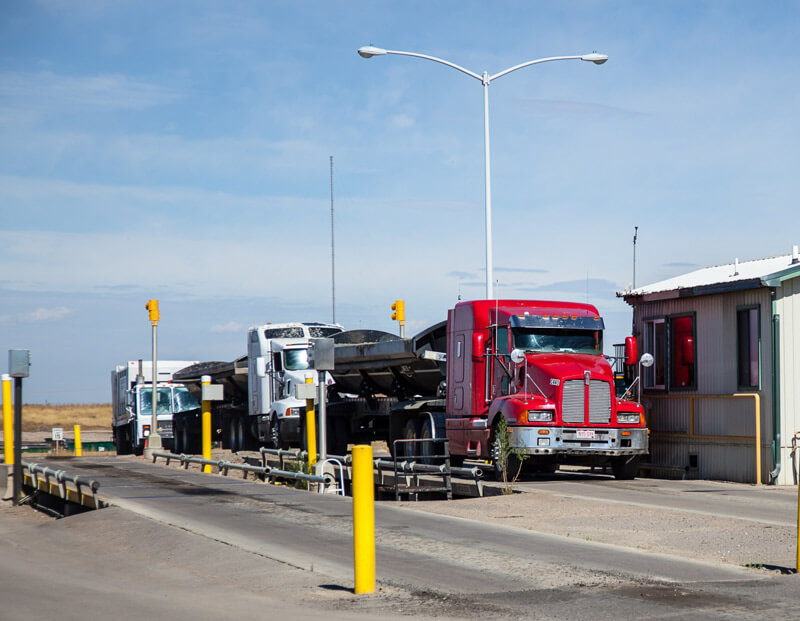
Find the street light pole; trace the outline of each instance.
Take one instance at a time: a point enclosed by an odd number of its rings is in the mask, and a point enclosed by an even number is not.
[[[492,81],[514,71],[531,65],[560,60],[581,60],[600,65],[609,60],[606,55],[595,52],[589,54],[568,56],[551,57],[527,61],[490,76],[486,71],[481,75],[448,61],[430,55],[401,51],[383,49],[371,45],[358,48],[358,54],[364,58],[368,58],[390,54],[416,57],[440,63],[462,72],[478,80],[483,84],[484,96],[484,139],[485,161],[485,203],[486,295],[487,299],[493,299],[493,276],[491,210],[491,186],[489,120],[489,108],[488,87]]]

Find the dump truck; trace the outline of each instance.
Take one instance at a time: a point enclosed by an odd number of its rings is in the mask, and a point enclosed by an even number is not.
[[[199,400],[201,393],[202,378],[207,375],[213,383],[223,385],[223,401],[212,403],[212,421],[213,439],[221,442],[223,447],[235,451],[252,449],[260,445],[281,447],[299,443],[301,434],[300,422],[306,403],[295,397],[294,386],[309,379],[316,386],[320,376],[311,364],[309,350],[312,339],[330,337],[343,331],[340,325],[315,322],[291,322],[255,326],[248,329],[247,340],[247,354],[231,362],[207,362],[194,364],[175,373],[176,381],[184,382]],[[199,452],[201,444],[202,422],[200,409],[182,412],[172,421],[176,452]]]
[[[152,405],[153,391],[152,362],[139,360],[116,366],[111,375],[112,395],[112,425],[113,439],[118,454],[141,453],[152,428]],[[157,360],[156,406],[157,428],[166,448],[173,446],[172,418],[175,412],[197,409],[198,403],[183,384],[173,383],[173,372],[195,363],[191,361]]]

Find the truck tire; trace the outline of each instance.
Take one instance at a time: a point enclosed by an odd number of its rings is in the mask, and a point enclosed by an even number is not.
[[[419,427],[419,438],[420,442],[418,442],[419,450],[417,454],[422,456],[420,463],[430,465],[442,461],[433,458],[437,454],[436,443],[431,441],[434,436],[433,424],[430,416],[426,415]]]
[[[333,455],[342,456],[347,454],[348,441],[347,428],[347,421],[339,416],[328,420],[328,452]]]
[[[285,448],[284,447],[281,436],[280,424],[277,417],[274,413],[270,420],[269,435],[270,441],[272,448],[277,449]]]
[[[241,451],[241,439],[239,433],[240,429],[239,424],[239,416],[232,416],[230,419],[229,429],[230,441],[230,450],[235,453]]]
[[[495,480],[500,481],[504,480],[501,464],[501,447],[498,438],[497,427],[495,426],[492,432],[490,442],[490,453]],[[520,470],[521,463],[518,457],[511,453],[507,458],[506,471],[507,479],[510,483]]]
[[[400,447],[399,453],[401,458],[405,458],[409,459],[418,454],[418,444],[419,433],[418,420],[414,418],[410,418],[406,423],[403,429],[402,440],[414,440],[414,442],[403,442]]]
[[[125,455],[130,453],[129,447],[129,443],[127,439],[127,427],[114,427],[114,439],[117,455]]]
[[[180,454],[185,452],[183,435],[184,423],[179,419],[173,418],[173,453]]]
[[[636,455],[635,456],[614,458],[611,463],[612,467],[612,472],[617,480],[630,480],[635,479],[638,474],[640,460],[640,456]]]

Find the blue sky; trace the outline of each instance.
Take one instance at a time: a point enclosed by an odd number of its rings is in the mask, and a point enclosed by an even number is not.
[[[410,334],[442,319],[457,300],[484,296],[483,101],[481,83],[435,62],[398,56],[360,59],[356,48],[369,44],[441,57],[479,73],[494,73],[531,59],[601,51],[611,58],[604,66],[570,60],[533,66],[500,78],[490,86],[495,280],[499,296],[590,301],[606,318],[608,345],[622,340],[631,326],[629,308],[614,296],[632,281],[632,228],[638,225],[637,284],[642,285],[708,265],[786,253],[800,241],[796,208],[800,94],[796,65],[800,5],[794,2],[268,2],[8,0],[0,7],[0,349],[31,349],[32,373],[24,388],[24,402],[101,402],[110,400],[109,373],[116,363],[150,356],[150,328],[144,306],[148,298],[160,299],[159,356],[165,359],[229,360],[244,353],[246,327],[267,322],[331,319],[329,156],[334,156],[337,321],[349,328],[397,329],[389,319],[392,300],[405,298]]]

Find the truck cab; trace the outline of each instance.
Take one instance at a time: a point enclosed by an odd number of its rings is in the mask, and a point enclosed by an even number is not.
[[[151,362],[139,360],[116,366],[111,376],[112,390],[112,428],[115,445],[119,454],[134,453],[141,453],[152,428],[152,419],[153,375]],[[200,407],[196,400],[183,385],[172,381],[173,374],[180,369],[196,363],[189,361],[163,360],[158,362],[158,374],[156,386],[157,411],[156,412],[158,433],[162,438],[166,447],[171,448],[173,444],[173,429],[172,420],[174,414]]]
[[[305,402],[295,398],[295,386],[310,378],[315,386],[319,384],[319,373],[312,368],[309,355],[313,338],[328,338],[343,331],[342,326],[335,324],[313,323],[284,323],[263,325],[251,328],[248,332],[248,408],[253,436],[277,448],[292,443],[297,443],[301,441],[300,424],[301,416],[306,410]]]
[[[609,462],[619,478],[629,478],[638,465],[638,457],[648,451],[648,438],[641,405],[617,398],[611,366],[603,355],[603,321],[594,305],[562,302],[506,300],[463,302],[450,311],[448,323],[447,432],[451,442],[451,453],[492,460],[499,419],[504,417],[513,447],[530,457],[544,469],[552,469],[560,463],[601,465]]]

